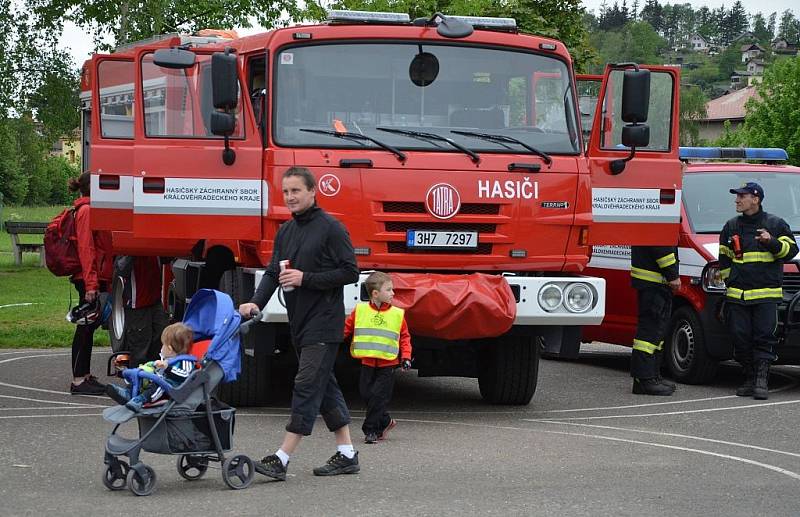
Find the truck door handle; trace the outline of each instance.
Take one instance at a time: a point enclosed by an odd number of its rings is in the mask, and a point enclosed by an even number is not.
[[[143,178],[143,186],[142,188],[144,193],[165,193],[165,178]]]
[[[102,190],[119,190],[120,186],[120,179],[118,175],[99,175],[99,188]]]
[[[660,189],[660,204],[675,204],[676,193],[675,189]]]

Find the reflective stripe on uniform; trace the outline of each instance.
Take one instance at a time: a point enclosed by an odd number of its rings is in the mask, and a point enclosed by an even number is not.
[[[660,350],[659,346],[644,340],[634,339],[633,342],[633,350],[637,350],[651,355]]]
[[[375,310],[369,303],[359,303],[356,307],[354,323],[353,341],[350,348],[351,354],[354,358],[372,358],[388,360],[396,359],[399,354],[399,339],[405,310],[392,306],[388,310],[382,311]]]
[[[669,253],[669,254],[655,260],[657,264],[660,268],[665,268],[676,263],[677,261],[675,253]]]
[[[730,258],[734,258],[734,255],[730,248],[729,249],[726,245],[720,244],[719,247],[719,254],[720,256],[724,255]]]
[[[782,299],[783,295],[782,288],[767,288],[744,290],[732,287],[727,287],[726,294],[727,297],[739,300],[750,301],[760,299],[768,299],[773,298]]]
[[[761,262],[766,263],[770,263],[775,261],[775,257],[772,253],[768,252],[746,252],[742,254],[742,258],[732,258],[733,262],[738,264],[751,263],[757,263]]]
[[[731,270],[730,268],[720,269],[720,275],[722,279],[727,279],[730,275]]]
[[[661,273],[635,267],[631,267],[631,276],[638,279],[651,282],[662,284],[666,283],[665,279]]]
[[[787,256],[790,250],[792,244],[796,244],[794,240],[787,236],[782,236],[777,239],[781,244],[781,249],[776,255],[775,253],[775,258],[781,259]]]

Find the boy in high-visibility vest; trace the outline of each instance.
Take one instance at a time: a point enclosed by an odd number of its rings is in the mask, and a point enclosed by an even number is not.
[[[367,413],[362,429],[365,435],[365,443],[372,444],[387,437],[387,433],[397,425],[386,410],[391,399],[394,381],[394,371],[399,365],[404,370],[410,370],[412,352],[411,341],[403,310],[391,304],[394,294],[391,276],[382,272],[374,272],[367,277],[365,285],[370,297],[370,303],[359,303],[345,321],[345,341],[352,339],[350,347],[351,354],[354,358],[362,360],[359,387],[361,395],[367,405]]]

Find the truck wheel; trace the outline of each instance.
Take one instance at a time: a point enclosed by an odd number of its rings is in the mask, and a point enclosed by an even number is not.
[[[236,407],[253,407],[266,405],[269,399],[269,383],[270,359],[267,355],[255,356],[244,354],[242,360],[242,370],[238,380],[234,382],[220,385],[218,389],[218,397],[225,402]]]
[[[112,352],[116,353],[124,350],[125,324],[125,310],[123,297],[124,283],[123,277],[115,276],[112,284],[111,299],[112,307],[108,322],[108,328]]]
[[[485,356],[482,361],[484,365],[479,375],[479,388],[483,399],[493,404],[520,405],[527,405],[533,397],[537,385],[540,350],[540,339],[536,337],[509,336],[502,338],[495,339],[490,347],[485,350]]]
[[[715,376],[719,363],[708,356],[706,349],[704,330],[701,322],[694,310],[690,307],[683,306],[674,311],[670,322],[669,329],[665,343],[664,357],[667,368],[672,377],[679,382],[687,384],[704,384],[710,382]]]

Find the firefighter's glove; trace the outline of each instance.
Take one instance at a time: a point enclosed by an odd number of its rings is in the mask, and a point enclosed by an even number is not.
[[[411,369],[412,364],[410,359],[404,359],[402,362],[402,368],[403,370],[407,370]]]

